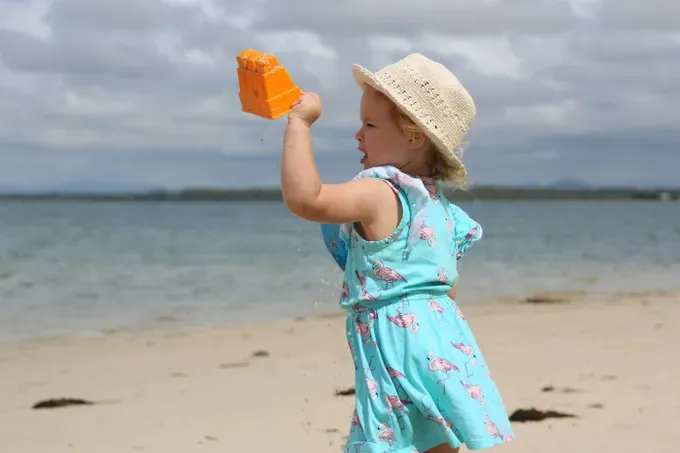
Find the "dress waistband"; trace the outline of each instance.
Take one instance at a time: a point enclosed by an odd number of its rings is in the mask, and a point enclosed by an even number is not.
[[[345,302],[341,303],[340,306],[345,310],[352,313],[366,310],[367,309],[377,309],[388,306],[401,304],[402,303],[409,303],[428,302],[432,300],[438,301],[443,299],[443,300],[447,301],[451,300],[447,293],[438,293],[428,292],[426,293],[419,292],[415,293],[406,294],[400,297],[395,297],[387,299],[365,300],[363,299]]]

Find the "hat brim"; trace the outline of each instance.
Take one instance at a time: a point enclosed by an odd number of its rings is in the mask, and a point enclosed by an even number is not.
[[[403,104],[386,84],[382,83],[380,79],[372,72],[360,64],[354,64],[352,67],[352,74],[355,81],[363,91],[364,86],[367,85],[386,96],[417,125],[426,135],[431,140],[442,157],[452,163],[462,165],[462,162],[453,150],[448,149],[437,136],[424,125],[417,116],[413,114],[407,106]]]

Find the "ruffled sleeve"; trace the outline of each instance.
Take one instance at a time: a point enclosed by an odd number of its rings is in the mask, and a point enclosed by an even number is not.
[[[455,252],[457,260],[462,258],[469,248],[477,241],[482,238],[483,230],[480,224],[474,220],[464,211],[456,205],[449,203],[448,211],[452,217]]]

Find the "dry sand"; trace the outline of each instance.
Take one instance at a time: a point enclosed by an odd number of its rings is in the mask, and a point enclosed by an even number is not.
[[[353,387],[353,368],[346,345],[341,316],[184,332],[162,333],[118,332],[102,338],[62,338],[0,345],[0,451],[9,453],[112,452],[340,452],[353,406],[352,397],[335,397],[335,390]],[[532,407],[575,414],[578,418],[552,419],[531,423],[515,423],[517,441],[490,451],[534,453],[596,452],[678,452],[676,432],[680,418],[680,295],[643,294],[605,297],[580,296],[560,304],[500,303],[463,307],[498,382],[509,412]],[[41,399],[73,397],[96,401],[96,405],[34,410],[31,406]]]

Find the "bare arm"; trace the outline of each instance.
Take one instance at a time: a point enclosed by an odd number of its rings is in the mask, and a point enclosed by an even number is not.
[[[455,300],[457,295],[459,285],[457,282],[456,285],[453,287],[451,289],[448,293],[448,297],[452,299],[453,300]]]
[[[296,215],[307,220],[326,223],[358,222],[369,224],[387,209],[393,209],[394,194],[387,184],[374,178],[359,179],[343,184],[322,184],[314,159],[310,126],[295,115],[290,116],[285,130],[281,168],[281,185],[284,202],[287,208]]]
[[[456,283],[450,290],[447,295],[450,299],[455,300],[458,292],[459,284],[460,280],[459,278],[456,282]]]

